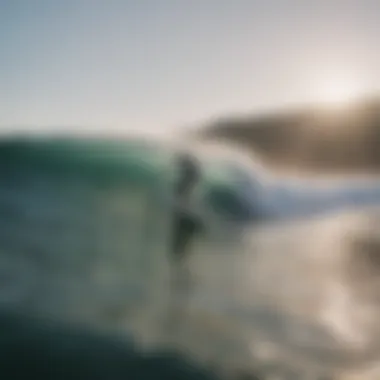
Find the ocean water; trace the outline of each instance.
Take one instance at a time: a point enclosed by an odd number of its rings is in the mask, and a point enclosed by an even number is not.
[[[376,247],[377,226],[379,221],[380,185],[375,182],[357,183],[353,180],[326,188],[281,180],[279,184],[256,177],[252,189],[237,180],[237,171],[226,170],[226,165],[209,166],[192,208],[205,219],[206,230],[194,242],[189,260],[181,267],[174,267],[169,259],[168,249],[171,236],[172,188],[176,173],[174,154],[172,150],[137,141],[37,140],[3,140],[0,145],[0,305],[57,319],[135,335],[144,346],[172,345],[208,364],[229,371],[235,368],[252,368],[295,376],[341,374],[372,365],[378,359],[380,330],[377,326],[380,309],[376,291],[379,277],[368,245],[357,246],[364,241]],[[244,214],[236,199],[244,188],[250,197],[249,212]]]

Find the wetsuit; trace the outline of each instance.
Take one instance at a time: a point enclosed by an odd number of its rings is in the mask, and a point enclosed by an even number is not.
[[[200,175],[199,167],[192,157],[185,155],[181,155],[177,161],[179,172],[179,176],[175,185],[174,196],[172,235],[170,251],[171,271],[171,292],[170,301],[167,318],[163,325],[164,339],[176,339],[176,337],[183,327],[186,317],[185,306],[191,293],[191,277],[186,260],[185,260],[190,252],[190,245],[196,235],[201,231],[203,226],[198,218],[191,210],[191,198],[198,183]]]
[[[176,200],[173,215],[173,232],[171,252],[173,256],[173,260],[182,261],[186,256],[189,250],[189,246],[195,236],[203,230],[203,225],[198,216],[193,213],[191,209],[191,204],[190,200],[193,195],[194,190],[200,179],[200,169],[196,162],[191,156],[183,155],[178,159],[179,173],[179,177],[176,184],[174,196]]]

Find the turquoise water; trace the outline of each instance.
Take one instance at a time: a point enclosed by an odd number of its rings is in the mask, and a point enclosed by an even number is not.
[[[171,228],[171,194],[176,173],[174,153],[165,147],[137,140],[125,142],[90,140],[50,139],[12,139],[0,141],[0,276],[3,280],[0,290],[0,304],[18,307],[32,313],[46,314],[55,318],[93,324],[101,327],[135,330],[151,341],[162,341],[161,328],[171,303],[170,267],[168,256]],[[234,185],[219,167],[206,167],[198,195],[198,209],[203,208],[202,197],[213,187],[233,189]],[[227,236],[217,228],[213,238],[208,237],[214,231],[211,227],[202,238],[209,248],[218,246],[221,235]]]

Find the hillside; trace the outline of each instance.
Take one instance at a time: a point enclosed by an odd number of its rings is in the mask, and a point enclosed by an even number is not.
[[[203,127],[200,131],[201,138],[208,140],[222,140],[232,142],[260,154],[267,162],[279,169],[294,169],[303,171],[340,172],[380,172],[380,97],[363,100],[352,104],[343,109],[308,109],[294,110],[257,116],[243,117],[223,118]]]

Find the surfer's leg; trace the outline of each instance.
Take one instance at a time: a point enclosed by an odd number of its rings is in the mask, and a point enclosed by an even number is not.
[[[191,245],[200,230],[200,227],[195,219],[184,213],[175,215],[172,242],[170,264],[171,268],[170,289],[168,316],[164,330],[169,339],[177,337],[180,333],[182,329],[186,314],[186,306],[192,291],[190,270],[189,265],[189,255],[191,252]]]
[[[188,256],[191,250],[191,244],[194,240],[200,233],[203,229],[201,223],[195,218],[191,216],[184,213],[180,213],[175,216],[173,232],[173,237],[171,251],[172,249],[172,259],[176,261],[181,261],[183,258]]]

